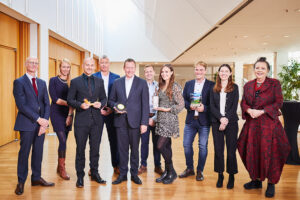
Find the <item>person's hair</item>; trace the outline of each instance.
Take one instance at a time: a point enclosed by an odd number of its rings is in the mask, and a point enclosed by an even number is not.
[[[166,91],[166,95],[170,98],[168,99],[172,100],[173,94],[173,90],[172,90],[175,78],[175,75],[174,70],[171,64],[165,64],[161,67],[159,77],[159,91],[166,85],[166,81],[162,78],[161,74],[164,67],[165,67],[169,68],[171,72],[173,72],[171,76],[167,87],[165,93]]]
[[[93,61],[93,62],[95,66],[95,61],[93,57],[86,57],[83,61],[82,65],[84,65],[85,64],[87,60],[89,60]]]
[[[207,67],[207,64],[206,63],[202,61],[199,61],[195,63],[194,66],[195,67],[199,65],[204,67],[206,71]]]
[[[68,75],[67,76],[67,82],[68,86],[70,86],[71,74],[71,68],[72,66],[70,60],[66,58],[63,58],[59,65],[59,74],[61,74],[61,68],[63,63],[67,63],[70,67],[70,71]]]
[[[147,68],[152,68],[154,71],[154,67],[151,65],[145,65],[144,70]]]
[[[267,57],[260,57],[260,59],[259,57],[255,63],[254,62],[253,68],[255,69],[256,64],[259,62],[267,63],[266,64],[268,69],[270,72],[270,68],[271,68],[269,63],[266,58]]]
[[[214,92],[219,92],[217,93],[221,92],[221,88],[222,89],[220,76],[219,74],[222,67],[224,67],[228,68],[231,73],[232,71],[231,67],[227,64],[223,64],[219,67],[217,77],[216,76],[216,81],[215,85],[213,89]],[[226,87],[224,91],[224,92],[229,93],[227,92],[232,92],[234,90],[234,86],[233,86],[234,84],[232,76],[232,74],[231,74],[228,79],[228,82]]]
[[[135,60],[131,58],[127,58],[124,62],[124,64],[123,68],[125,68],[125,64],[129,62],[133,62],[135,65],[136,67],[136,63]]]
[[[102,59],[109,59],[107,55],[103,55],[99,58]]]

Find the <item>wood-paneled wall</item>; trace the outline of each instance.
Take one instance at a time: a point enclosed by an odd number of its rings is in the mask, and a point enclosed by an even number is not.
[[[17,111],[13,95],[13,81],[17,78],[23,75],[25,71],[24,63],[29,53],[29,23],[21,22],[3,13],[0,13],[0,78],[0,94],[1,98],[0,105],[0,146],[8,143],[19,137],[14,130],[14,124],[16,116]]]

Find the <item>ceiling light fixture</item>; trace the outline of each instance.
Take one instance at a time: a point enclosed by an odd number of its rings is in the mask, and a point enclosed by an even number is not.
[[[291,37],[288,35],[283,35],[284,39],[285,38]]]
[[[295,12],[300,12],[300,8],[296,9],[295,8]]]
[[[244,35],[243,38],[248,38],[248,36],[246,35]]]
[[[262,45],[267,45],[268,43],[267,42],[263,42]]]

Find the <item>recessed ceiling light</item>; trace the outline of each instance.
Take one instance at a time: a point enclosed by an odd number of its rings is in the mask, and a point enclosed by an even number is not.
[[[267,45],[268,43],[267,42],[263,42],[262,45]]]
[[[284,38],[288,38],[290,36],[288,35],[283,35]]]
[[[248,38],[248,35],[244,35],[243,38]]]
[[[270,35],[265,35],[262,37],[266,38],[270,38]]]
[[[300,8],[296,9],[295,8],[295,12],[300,12]]]

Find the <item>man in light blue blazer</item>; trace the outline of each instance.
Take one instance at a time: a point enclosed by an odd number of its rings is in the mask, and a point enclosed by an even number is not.
[[[110,145],[111,156],[111,160],[113,168],[115,173],[119,174],[119,158],[118,147],[116,130],[114,126],[114,114],[112,110],[112,109],[107,106],[104,106],[101,110],[101,115],[103,116],[104,122],[106,125],[107,132]],[[105,55],[104,55],[100,58],[99,62],[100,66],[100,71],[93,74],[95,76],[99,78],[102,78],[104,82],[104,87],[107,99],[108,99],[109,96],[111,92],[112,86],[115,80],[119,79],[121,77],[117,74],[113,73],[109,71],[110,63],[109,58]],[[102,128],[101,133],[103,130],[103,125]]]
[[[25,62],[26,70],[26,74],[14,81],[13,93],[18,110],[17,118],[16,118],[14,130],[16,131],[20,131],[20,148],[18,158],[18,168],[17,166],[18,183],[15,192],[18,196],[24,193],[24,186],[28,173],[28,158],[30,153],[30,149],[32,148],[31,167],[32,171],[31,180],[32,186],[54,186],[54,183],[46,182],[41,176],[41,168],[43,152],[44,134],[45,133],[49,123],[50,106],[46,82],[36,77],[36,73],[38,68],[38,58],[28,57]]]

